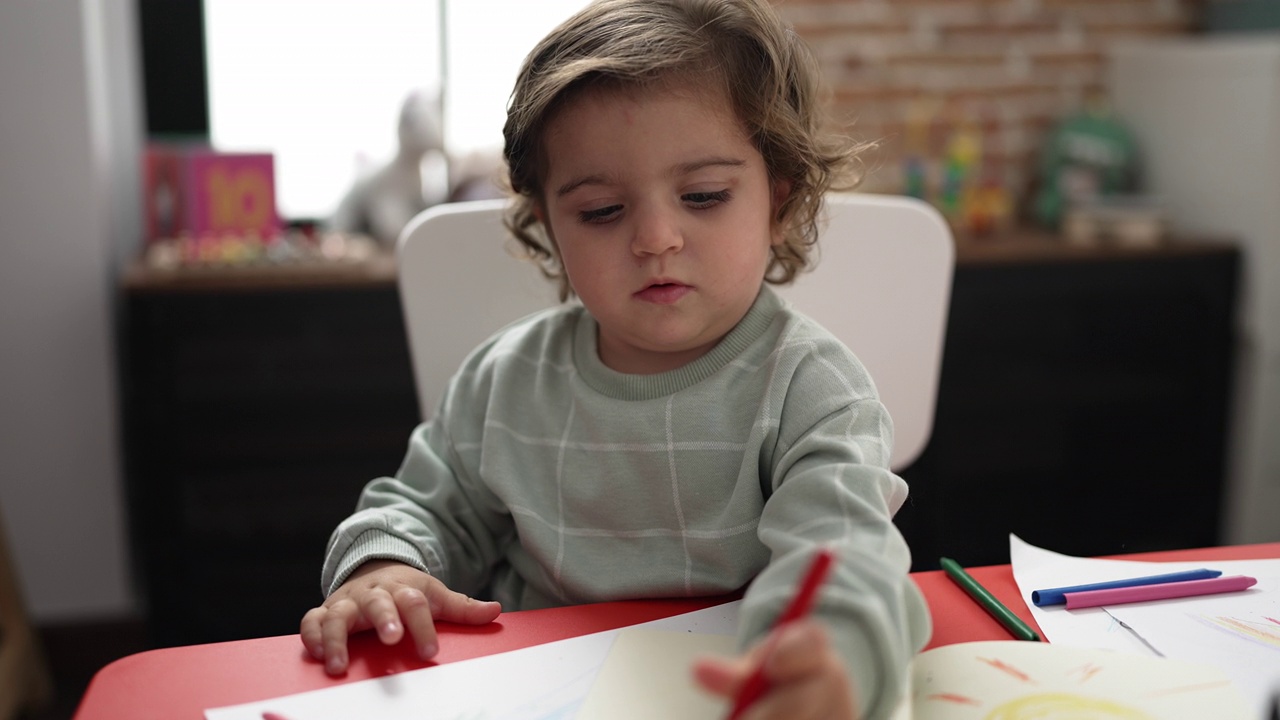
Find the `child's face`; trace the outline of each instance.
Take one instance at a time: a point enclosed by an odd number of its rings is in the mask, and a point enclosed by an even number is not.
[[[548,159],[541,216],[554,239],[571,286],[599,324],[599,354],[606,366],[622,372],[648,374],[678,368],[706,354],[745,314],[758,294],[770,257],[770,246],[783,238],[773,221],[775,204],[780,201],[763,160],[734,115],[726,97],[701,86],[681,85],[646,91],[588,91],[568,103],[548,124],[543,146]]]

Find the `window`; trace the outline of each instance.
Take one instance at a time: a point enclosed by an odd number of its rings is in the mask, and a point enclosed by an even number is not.
[[[564,20],[587,4],[587,0],[457,0],[447,4],[447,100],[445,110],[446,143],[453,154],[501,148],[501,134],[508,98],[523,59],[536,43]]]
[[[204,0],[210,141],[223,151],[269,151],[275,155],[277,204],[284,219],[320,219],[328,216],[358,177],[387,161],[396,153],[399,107],[411,90],[443,91],[445,144],[450,157],[474,153],[500,153],[507,100],[521,61],[534,44],[557,24],[587,3],[581,0],[376,0]],[[442,51],[442,17],[447,35]]]
[[[439,10],[435,0],[204,0],[210,140],[221,151],[269,151],[275,153],[277,206],[285,219],[326,217],[359,175],[394,155],[399,107],[408,93],[415,88],[439,88],[440,71]]]

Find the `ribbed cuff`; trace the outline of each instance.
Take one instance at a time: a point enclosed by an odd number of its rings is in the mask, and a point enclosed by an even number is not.
[[[382,559],[398,561],[430,574],[430,571],[416,546],[400,537],[376,530],[368,530],[357,537],[340,560],[333,579],[325,593],[326,597],[334,592],[361,565],[368,561]]]

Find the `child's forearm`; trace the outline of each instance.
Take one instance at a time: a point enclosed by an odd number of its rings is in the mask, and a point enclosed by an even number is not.
[[[362,491],[357,512],[345,520],[334,533],[327,549],[321,587],[330,593],[360,564],[374,558],[394,559],[434,575],[450,587],[471,594],[486,584],[488,572],[501,553],[501,533],[494,531],[510,518],[494,517],[475,506],[471,498],[477,493],[461,486],[461,478],[466,478],[466,468],[448,466],[444,459],[451,456],[445,432],[429,423],[419,426],[411,437],[408,454],[397,476],[373,480]]]

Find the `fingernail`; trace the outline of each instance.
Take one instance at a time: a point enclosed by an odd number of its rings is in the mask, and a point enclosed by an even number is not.
[[[398,631],[399,627],[397,623],[393,621],[385,623],[382,630],[384,634],[390,634],[394,633]]]
[[[335,655],[329,657],[326,663],[326,671],[331,674],[339,674],[343,670],[344,664],[341,658]]]
[[[429,659],[435,656],[438,651],[438,645],[434,642],[423,644],[420,650],[421,657],[424,659]]]

